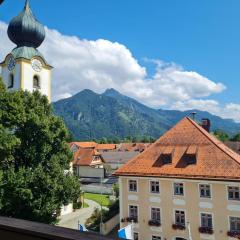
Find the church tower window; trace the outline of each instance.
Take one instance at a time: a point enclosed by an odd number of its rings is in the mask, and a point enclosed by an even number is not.
[[[8,89],[9,89],[13,88],[14,84],[14,75],[11,73],[9,76],[8,85]]]
[[[35,75],[33,78],[33,88],[36,89],[40,89],[40,81],[39,76]]]

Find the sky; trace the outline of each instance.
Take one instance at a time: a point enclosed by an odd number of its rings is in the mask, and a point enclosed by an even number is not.
[[[54,67],[53,74],[53,101],[68,97],[86,88],[102,94],[107,88],[113,88],[151,107],[167,109],[177,109],[181,110],[194,109],[206,110],[214,114],[240,122],[240,99],[239,95],[240,83],[240,0],[234,0],[103,0],[40,0],[30,0],[31,8],[38,20],[46,26],[46,38],[39,50],[43,53],[47,61]],[[9,21],[21,11],[25,0],[6,0],[0,8],[0,58],[2,59],[15,47],[8,38],[6,32]]]

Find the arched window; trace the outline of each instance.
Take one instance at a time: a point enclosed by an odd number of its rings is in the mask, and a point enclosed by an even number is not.
[[[38,89],[40,89],[40,80],[38,76],[36,74],[33,78],[33,88]]]
[[[14,86],[14,76],[12,73],[9,75],[8,84],[8,89],[15,87]]]

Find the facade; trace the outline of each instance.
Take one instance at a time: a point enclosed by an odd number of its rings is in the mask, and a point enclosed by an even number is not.
[[[185,118],[163,136],[150,147],[115,172],[115,175],[119,176],[120,186],[120,209],[121,227],[128,225],[133,219],[134,223],[134,227],[135,239],[148,240],[205,240],[232,240],[237,239],[240,235],[240,156],[208,133],[205,129],[189,118]]]
[[[79,177],[84,178],[82,177],[89,178],[100,178],[105,176],[105,171],[103,167],[104,161],[100,153],[93,149],[89,149],[79,148],[74,154],[73,167],[75,174]]]
[[[27,0],[24,8],[22,12],[16,17],[12,19],[8,27],[8,35],[11,41],[16,44],[16,47],[6,56],[4,60],[0,65],[2,68],[1,76],[8,90],[18,90],[22,89],[31,92],[38,90],[41,94],[47,96],[50,102],[51,100],[51,71],[52,67],[48,64],[43,56],[37,49],[41,44],[44,40],[45,36],[45,31],[43,26],[37,21],[32,12],[30,8],[28,0]]]

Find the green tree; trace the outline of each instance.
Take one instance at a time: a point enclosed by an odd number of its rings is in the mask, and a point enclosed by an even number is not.
[[[214,134],[220,141],[224,142],[229,140],[229,135],[225,132],[221,130],[216,130],[215,129]]]
[[[69,136],[68,132],[62,120],[53,115],[51,107],[46,97],[37,92],[32,93],[21,91],[7,92],[0,80],[0,182],[0,215],[19,218],[47,223],[56,223],[57,219],[57,214],[62,205],[66,205],[76,199],[80,194],[80,186],[76,177],[68,171],[70,167],[70,163],[72,159],[72,154],[67,143]]]
[[[233,137],[231,140],[231,141],[238,142],[240,141],[240,133],[239,133],[234,136]]]

